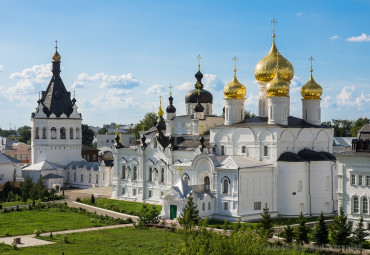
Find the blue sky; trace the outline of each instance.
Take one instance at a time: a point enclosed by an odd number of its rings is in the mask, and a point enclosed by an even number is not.
[[[301,98],[298,90],[309,79],[310,55],[314,57],[314,78],[325,89],[322,98],[322,121],[338,118],[352,119],[370,116],[370,18],[370,1],[199,1],[49,1],[8,1],[0,0],[0,114],[0,127],[6,129],[30,124],[30,116],[36,105],[39,91],[45,90],[51,77],[51,56],[54,51],[54,41],[58,39],[59,51],[62,57],[62,78],[68,90],[76,92],[76,99],[85,124],[96,125],[113,122],[125,124],[138,122],[147,112],[158,109],[159,95],[164,97],[166,107],[169,94],[168,84],[174,86],[174,102],[179,115],[184,114],[184,96],[195,82],[194,74],[197,70],[197,54],[202,55],[201,70],[205,76],[202,83],[214,94],[214,113],[221,114],[223,105],[223,86],[231,80],[233,75],[233,57],[238,56],[238,78],[247,88],[246,109],[257,113],[257,86],[253,71],[256,64],[270,50],[273,16],[278,22],[276,28],[278,50],[295,66],[295,76],[291,85],[291,115],[301,117]]]

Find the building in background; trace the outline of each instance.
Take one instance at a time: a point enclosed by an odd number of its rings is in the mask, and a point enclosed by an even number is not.
[[[23,180],[22,176],[22,172],[21,169],[24,164],[23,162],[12,157],[1,152],[0,153],[0,184],[4,184],[8,181],[13,181],[14,175],[15,173],[16,181],[21,181]]]
[[[8,155],[23,162],[23,163],[32,164],[31,155],[31,146],[26,144],[22,142],[15,142],[17,143],[13,143],[11,149],[4,150],[3,152]]]

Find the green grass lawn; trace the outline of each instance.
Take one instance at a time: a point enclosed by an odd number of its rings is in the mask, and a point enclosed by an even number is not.
[[[42,228],[46,232],[51,231],[75,229],[115,224],[115,223],[93,218],[89,216],[81,214],[68,210],[62,211],[58,208],[47,208],[39,210],[30,210],[16,211],[5,213],[0,213],[0,237],[1,237],[7,234],[13,236],[15,235],[32,234],[35,229]]]
[[[96,199],[95,202],[94,206],[110,210],[112,210],[123,213],[138,216],[143,204],[144,203],[119,200],[111,199],[99,198],[101,199]],[[158,205],[154,205],[156,209],[160,212],[162,210],[162,206]],[[85,203],[89,203],[91,199],[83,199],[81,202]],[[147,204],[150,208],[152,205]]]
[[[68,237],[69,243],[63,243],[63,236],[56,235],[52,240],[57,244],[32,247],[15,250],[10,246],[4,244],[0,244],[0,254],[62,254],[62,252],[69,255],[72,254],[167,254],[175,254],[175,250],[181,243],[181,235],[160,229],[150,228],[147,230],[141,230],[130,227],[128,228],[122,228],[71,234]],[[50,237],[45,237],[42,239],[50,241]]]
[[[20,205],[25,205],[32,204],[32,200],[30,199],[29,198],[26,202],[20,201],[6,202],[0,203],[3,207],[6,207]],[[35,203],[38,203],[39,201],[40,200],[35,200]]]

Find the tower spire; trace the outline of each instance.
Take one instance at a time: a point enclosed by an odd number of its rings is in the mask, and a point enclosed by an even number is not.
[[[309,58],[310,62],[310,68],[311,66],[310,70],[312,76],[313,68],[313,62],[314,58],[312,56]]]
[[[200,61],[202,58],[199,53],[197,57],[198,59],[198,71],[200,71]]]
[[[170,96],[172,96],[172,88],[173,88],[171,84],[170,85],[169,87],[170,91]]]
[[[238,59],[236,56],[232,59],[234,60],[234,75],[236,78],[237,67],[236,69],[237,64],[236,63]]]
[[[273,20],[271,22],[273,25],[273,33],[272,37],[275,38],[273,40],[275,41],[276,34],[275,33],[275,26],[277,23],[277,22],[274,17]]]

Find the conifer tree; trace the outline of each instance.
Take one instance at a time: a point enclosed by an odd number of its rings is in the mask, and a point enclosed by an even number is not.
[[[184,227],[185,230],[190,230],[192,226],[193,226],[198,223],[199,219],[200,219],[199,215],[199,211],[197,209],[197,205],[195,205],[193,198],[192,193],[190,193],[187,199],[187,202],[184,208],[183,207],[183,211],[178,218],[178,221],[180,225]]]
[[[296,242],[301,245],[305,243],[308,243],[308,235],[310,230],[308,226],[306,224],[306,220],[301,210],[299,217],[298,218],[298,226],[296,229],[295,238],[296,236]]]
[[[343,207],[340,207],[339,215],[334,217],[333,223],[331,224],[329,237],[332,244],[337,245],[345,245],[349,244],[350,241],[351,227],[347,221],[347,217],[344,214],[344,212]]]
[[[356,228],[353,232],[353,234],[352,243],[355,245],[362,245],[366,242],[365,238],[368,236],[368,232],[367,234],[366,231],[364,227],[363,220],[363,216],[361,215],[359,223],[358,223]]]
[[[266,203],[264,208],[263,209],[263,213],[261,214],[262,218],[260,221],[260,225],[264,230],[267,233],[268,237],[272,237],[273,233],[273,224],[271,218],[270,211],[269,213],[269,208],[267,207],[267,203]]]
[[[285,242],[288,244],[291,244],[293,240],[294,235],[294,231],[292,227],[291,226],[290,221],[288,221],[288,223],[285,228],[284,226],[283,237],[285,238]]]
[[[326,224],[324,218],[323,212],[321,212],[318,220],[315,225],[312,236],[313,240],[319,245],[327,244],[328,242],[328,229]]]
[[[95,199],[94,194],[91,194],[91,198],[90,201],[92,205],[95,205]]]

